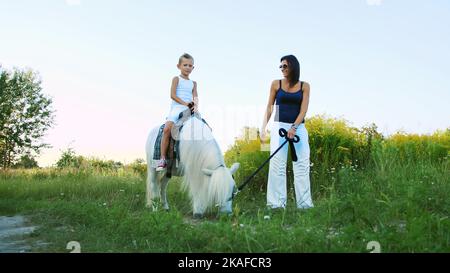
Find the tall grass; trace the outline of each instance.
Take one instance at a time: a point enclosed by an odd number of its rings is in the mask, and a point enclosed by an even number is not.
[[[450,129],[443,131],[438,131],[431,135],[419,135],[398,133],[386,138],[379,133],[375,125],[368,126],[361,129],[351,127],[346,121],[323,116],[316,116],[309,119],[306,124],[309,136],[311,169],[311,181],[313,188],[313,192],[318,198],[322,194],[324,189],[328,187],[334,182],[336,172],[343,168],[358,170],[371,169],[383,174],[386,170],[395,166],[414,166],[418,164],[442,164],[448,167],[448,156],[450,152]],[[241,168],[236,176],[237,181],[242,181],[261,165],[269,156],[269,152],[262,152],[259,139],[249,139],[244,132],[242,137],[237,139],[234,144],[225,154],[225,159],[228,164],[236,161],[241,163]],[[268,165],[254,178],[250,187],[254,190],[265,191],[268,171]],[[289,156],[287,166],[288,178],[291,182],[293,175],[291,157]]]

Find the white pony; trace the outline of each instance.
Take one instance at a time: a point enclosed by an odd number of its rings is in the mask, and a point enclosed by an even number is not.
[[[222,153],[208,126],[202,121],[195,117],[191,117],[185,122],[179,135],[180,144],[179,145],[180,161],[179,172],[172,174],[176,176],[184,176],[183,189],[188,191],[193,207],[193,211],[194,217],[201,217],[208,208],[220,207],[221,212],[231,213],[232,209],[232,202],[230,199],[234,190],[235,182],[232,176],[239,167],[239,163],[234,163],[230,169],[226,167]],[[157,210],[157,204],[160,200],[164,209],[169,210],[166,191],[169,178],[166,177],[166,171],[156,172],[156,161],[153,159],[155,143],[159,129],[159,125],[149,133],[146,144],[147,166],[148,169],[146,198],[147,206]]]

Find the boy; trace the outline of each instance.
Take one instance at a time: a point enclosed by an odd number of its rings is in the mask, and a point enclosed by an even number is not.
[[[198,102],[197,83],[189,79],[190,74],[194,68],[194,60],[192,56],[186,53],[179,58],[179,61],[177,67],[181,72],[179,76],[175,76],[172,80],[171,89],[171,96],[172,102],[170,111],[165,124],[163,135],[161,142],[161,158],[155,171],[161,171],[167,168],[166,156],[171,132],[173,126],[178,120],[179,114],[187,109],[191,109],[191,111],[197,111]]]

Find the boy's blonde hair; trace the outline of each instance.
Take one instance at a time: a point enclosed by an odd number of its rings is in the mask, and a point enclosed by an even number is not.
[[[183,58],[192,60],[193,62],[194,60],[194,59],[190,54],[186,53],[185,53],[181,56],[180,56],[179,60],[179,64],[181,64]]]

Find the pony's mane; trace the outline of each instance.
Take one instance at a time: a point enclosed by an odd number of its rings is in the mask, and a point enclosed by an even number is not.
[[[182,165],[184,176],[183,189],[188,190],[191,200],[200,200],[198,205],[205,208],[210,207],[216,204],[222,204],[229,194],[229,183],[226,181],[233,181],[229,170],[225,167],[225,163],[219,146],[214,138],[210,129],[207,125],[197,118],[190,118],[183,126],[180,136],[180,158]],[[203,174],[203,169],[214,170],[211,176]]]

